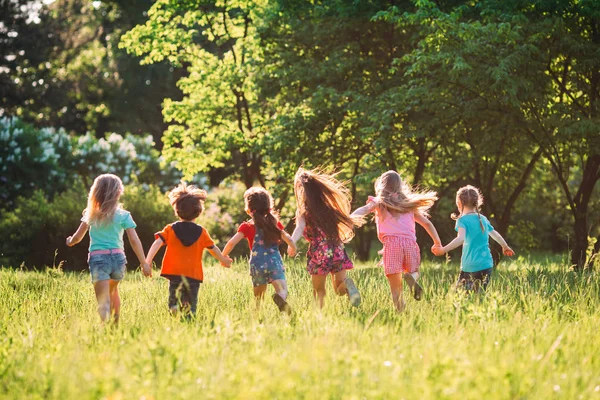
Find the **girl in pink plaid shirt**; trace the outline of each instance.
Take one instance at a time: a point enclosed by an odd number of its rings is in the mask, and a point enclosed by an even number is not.
[[[419,277],[420,251],[416,240],[415,223],[421,225],[427,232],[434,242],[432,249],[442,245],[435,227],[428,219],[428,211],[437,199],[436,192],[416,192],[404,182],[396,171],[387,171],[376,180],[375,187],[376,197],[369,197],[366,205],[355,210],[352,216],[363,216],[374,212],[377,226],[378,237],[383,244],[383,257],[382,262],[386,276],[389,282],[394,304],[398,312],[402,312],[405,307],[403,292],[402,279],[406,280],[411,289],[416,300],[421,300],[423,293],[422,288],[417,281]]]

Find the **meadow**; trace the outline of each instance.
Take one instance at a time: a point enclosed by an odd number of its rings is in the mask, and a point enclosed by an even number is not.
[[[156,275],[148,280],[137,271],[129,272],[120,287],[123,305],[119,327],[102,327],[95,310],[95,300],[88,273],[68,273],[55,268],[35,272],[16,269],[0,269],[0,398],[29,399],[177,399],[181,398],[302,399],[587,399],[600,398],[600,281],[597,273],[576,274],[567,270],[565,260],[521,258],[499,264],[485,298],[463,295],[452,288],[459,266],[440,262],[424,262],[422,282],[427,295],[421,303],[408,298],[407,313],[395,314],[384,275],[375,262],[358,266],[351,274],[364,297],[359,308],[352,308],[345,298],[335,297],[330,285],[324,310],[313,309],[310,280],[302,260],[288,260],[287,272],[293,316],[280,315],[269,298],[258,312],[254,305],[246,262],[240,260],[227,270],[210,261],[200,293],[197,318],[190,322],[171,317],[166,310],[167,282]]]

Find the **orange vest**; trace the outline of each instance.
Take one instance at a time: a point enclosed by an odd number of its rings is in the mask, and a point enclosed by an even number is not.
[[[155,239],[160,238],[167,247],[164,255],[161,272],[161,276],[175,275],[176,276],[183,276],[201,281],[203,280],[203,269],[202,258],[204,249],[214,247],[214,243],[207,231],[202,227],[192,222],[176,222],[165,227],[162,231],[155,233]]]

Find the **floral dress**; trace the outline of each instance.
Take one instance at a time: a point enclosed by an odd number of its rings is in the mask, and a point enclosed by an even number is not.
[[[252,278],[253,287],[264,285],[270,283],[275,280],[285,280],[285,272],[283,262],[279,251],[277,242],[265,244],[260,229],[256,228],[250,260],[250,274]]]
[[[330,273],[336,273],[345,270],[353,269],[353,265],[346,252],[342,242],[336,242],[328,239],[322,230],[311,227],[307,222],[304,232],[304,236],[309,243],[309,247],[307,253],[307,270],[312,275],[326,275]]]

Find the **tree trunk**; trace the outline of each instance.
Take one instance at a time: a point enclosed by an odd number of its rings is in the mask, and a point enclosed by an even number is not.
[[[355,230],[355,237],[353,241],[354,249],[355,254],[358,260],[363,261],[367,261],[369,260],[371,245],[374,239],[373,231],[365,228]]]
[[[588,245],[587,219],[585,214],[577,212],[575,217],[574,228],[575,233],[573,249],[571,255],[571,263],[576,270],[582,270],[586,265],[586,252]]]

